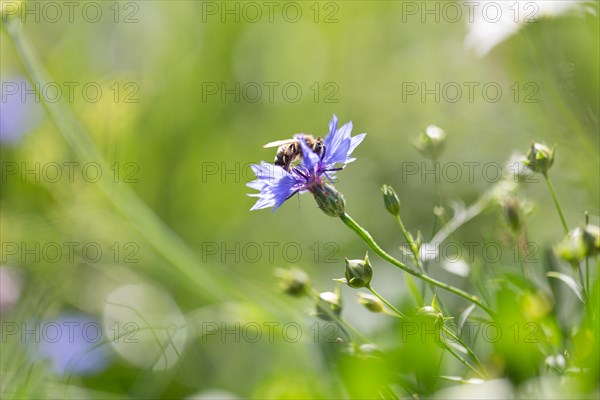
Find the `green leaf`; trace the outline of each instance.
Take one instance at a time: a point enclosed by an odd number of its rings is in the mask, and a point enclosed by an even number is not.
[[[465,384],[482,384],[486,382],[485,380],[477,378],[470,378],[470,379],[457,376],[440,376],[440,379],[447,380],[445,381],[457,382]]]
[[[565,274],[553,271],[551,271],[546,274],[549,277],[561,280],[564,283],[576,294],[580,301],[584,302],[582,291],[582,289],[578,283],[570,276]]]
[[[417,303],[420,307],[423,303],[423,299],[419,289],[416,285],[412,277],[407,275],[406,280],[408,287]]]
[[[469,307],[462,312],[459,318],[458,323],[459,330],[462,329],[465,323],[472,312],[475,308],[475,304],[471,304]]]

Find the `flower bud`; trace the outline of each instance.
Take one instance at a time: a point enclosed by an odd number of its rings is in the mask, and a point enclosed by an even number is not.
[[[593,256],[598,253],[600,246],[600,227],[593,225],[586,225],[584,228],[578,227],[570,231],[565,238],[554,247],[554,251],[559,257],[568,262],[573,262],[577,263],[581,261],[587,256]]]
[[[287,294],[294,297],[299,297],[303,296],[307,293],[309,285],[309,278],[307,274],[302,270],[296,268],[292,268],[287,270],[281,269],[276,270],[276,274],[280,279],[279,285],[282,291]]]
[[[345,213],[345,197],[332,186],[324,183],[315,186],[311,191],[320,209],[329,216],[335,217],[339,217]]]
[[[561,240],[554,248],[556,254],[565,261],[579,263],[585,256],[586,252],[585,243],[583,237],[583,229],[577,227],[569,232],[566,237]]]
[[[422,318],[422,321],[434,324],[430,327],[435,327],[439,330],[444,324],[445,319],[440,311],[437,307],[432,305],[433,306],[424,306],[420,308],[417,312],[416,316]]]
[[[396,193],[393,188],[387,185],[383,185],[382,192],[386,209],[393,215],[398,215],[400,211],[400,202]]]
[[[446,135],[442,129],[434,125],[431,125],[426,128],[425,132],[421,132],[415,144],[415,146],[423,156],[432,160],[437,160],[443,151]]]
[[[375,296],[370,294],[359,292],[357,295],[357,302],[362,305],[370,311],[376,313],[382,312],[384,310],[384,306],[381,300]]]
[[[345,279],[345,283],[349,286],[353,288],[361,288],[366,287],[369,285],[373,275],[372,267],[371,267],[367,254],[364,260],[350,260],[346,259]]]
[[[338,287],[335,292],[324,292],[320,293],[316,306],[316,310],[315,315],[320,318],[327,321],[333,320],[334,316],[338,318],[341,314],[342,308],[342,302],[340,294],[339,287]]]
[[[442,316],[442,314],[432,306],[423,306],[417,311],[417,315],[419,316],[430,317],[436,319]]]
[[[545,358],[545,364],[547,369],[553,369],[562,373],[565,371],[567,362],[562,354],[557,354],[555,355],[551,355]]]
[[[504,216],[513,231],[513,232],[517,233],[521,231],[524,225],[524,219],[525,215],[531,212],[531,206],[528,202],[524,202],[513,196],[510,195],[502,199],[502,208]]]
[[[536,143],[532,143],[531,147],[528,153],[524,162],[525,166],[535,172],[539,173],[546,174],[548,170],[552,165],[554,161],[555,152],[556,146],[551,150],[546,146],[542,144]]]

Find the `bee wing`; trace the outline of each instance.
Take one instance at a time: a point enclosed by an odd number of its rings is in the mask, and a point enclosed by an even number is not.
[[[264,145],[263,144],[263,148],[267,148],[278,147],[282,145],[294,143],[295,143],[299,142],[295,139],[283,139],[285,140],[280,140],[268,143]]]

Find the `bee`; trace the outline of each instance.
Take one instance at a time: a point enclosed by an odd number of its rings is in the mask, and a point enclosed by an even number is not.
[[[280,166],[289,172],[293,163],[302,157],[302,149],[298,139],[286,139],[282,140],[271,142],[264,145],[263,148],[279,147],[274,160],[274,164]],[[322,156],[325,150],[324,140],[319,137],[316,138],[311,135],[304,134],[304,139],[307,144],[317,155]]]

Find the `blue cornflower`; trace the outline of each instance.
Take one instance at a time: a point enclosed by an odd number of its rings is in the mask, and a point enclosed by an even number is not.
[[[365,133],[351,137],[352,121],[337,129],[338,120],[335,114],[329,124],[329,134],[323,139],[324,149],[320,154],[315,153],[308,145],[301,134],[295,135],[301,146],[303,157],[302,162],[295,166],[288,172],[284,168],[263,161],[258,165],[251,165],[257,179],[246,185],[261,192],[257,194],[249,194],[249,196],[260,198],[250,210],[273,207],[273,211],[280,207],[287,199],[297,193],[312,192],[320,208],[329,215],[339,216],[343,211],[343,196],[324,181],[323,176],[332,183],[336,171],[343,169],[345,165],[356,159],[350,157],[355,148],[360,144],[366,135]]]
[[[62,375],[90,375],[99,373],[108,368],[111,362],[111,354],[107,346],[98,346],[102,339],[102,332],[100,324],[95,318],[82,313],[63,313],[53,320],[36,323],[37,336],[35,342],[28,341],[27,344],[34,350],[31,354],[33,361],[47,360],[51,369],[56,373]]]

